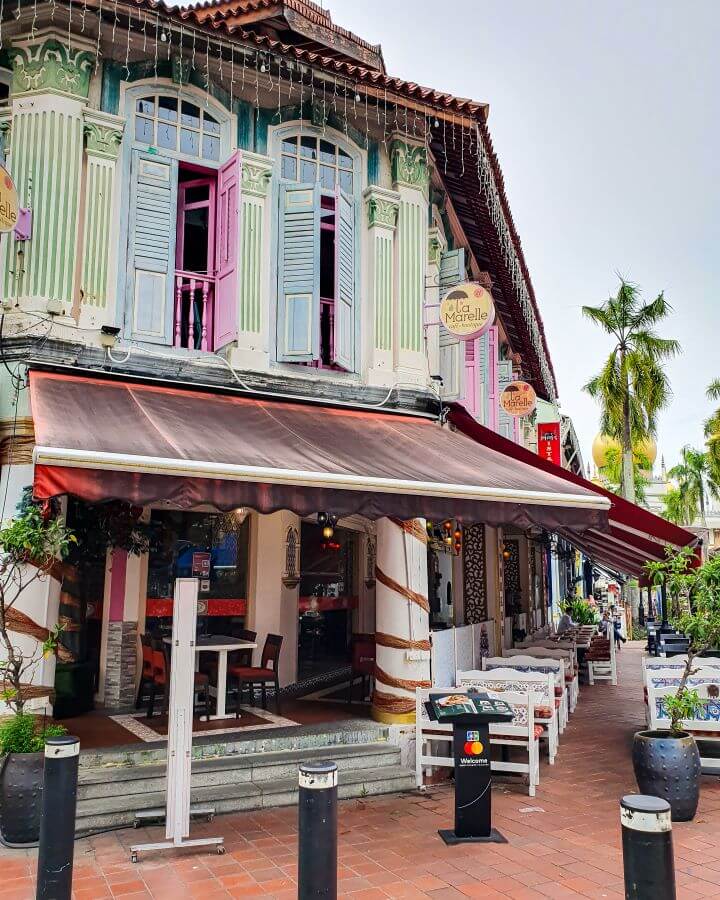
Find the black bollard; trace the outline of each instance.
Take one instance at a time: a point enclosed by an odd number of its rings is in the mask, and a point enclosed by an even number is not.
[[[77,793],[78,768],[80,743],[78,737],[62,736],[47,739],[45,750],[42,818],[40,829],[36,900],[71,900]]]
[[[670,804],[661,798],[643,795],[626,795],[621,800],[622,841],[624,865],[625,893],[626,900],[675,900],[676,893]]]
[[[299,828],[298,851],[298,900],[309,900],[313,898],[327,898],[333,900],[337,897],[337,764],[331,761],[303,764],[299,767]]]

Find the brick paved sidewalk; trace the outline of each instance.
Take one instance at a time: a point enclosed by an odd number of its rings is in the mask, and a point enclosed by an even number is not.
[[[627,645],[620,654],[620,685],[602,684],[582,689],[580,703],[562,739],[555,767],[543,764],[537,797],[532,798],[515,786],[499,785],[493,793],[494,823],[510,841],[507,845],[464,845],[446,848],[436,830],[452,824],[452,791],[444,786],[428,792],[341,802],[339,813],[340,894],[357,898],[414,897],[449,898],[623,898],[618,799],[623,794],[637,791],[629,759],[632,734],[644,725],[639,646]],[[251,897],[280,898],[296,896],[296,808],[228,816],[193,828],[193,833],[224,834],[228,853],[223,857],[202,853],[149,855],[137,865],[129,863],[127,848],[133,842],[158,838],[161,829],[126,830],[77,842],[74,893],[77,900],[147,897],[176,900]],[[699,812],[694,822],[673,826],[679,898],[720,897],[720,780],[704,778]],[[0,900],[31,900],[35,853],[0,851]]]

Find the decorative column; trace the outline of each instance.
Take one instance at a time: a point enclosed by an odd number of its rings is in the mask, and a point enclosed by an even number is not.
[[[363,333],[373,335],[373,339],[368,341],[368,384],[391,385],[394,381],[394,357],[393,353],[394,335],[394,311],[395,259],[394,248],[400,195],[396,192],[387,190],[372,185],[365,192],[368,231],[367,274],[365,282],[368,286],[371,302],[363,307]]]
[[[423,314],[425,291],[425,270],[427,247],[428,192],[429,178],[426,147],[397,139],[391,145],[392,178],[394,188],[400,194],[398,215],[396,256],[398,293],[396,363],[401,380],[409,380],[424,384],[427,379],[428,369],[424,345]]]
[[[271,218],[267,213],[267,206],[272,173],[272,160],[268,157],[243,150],[241,165],[241,216],[240,220],[239,275],[238,346],[230,350],[230,362],[241,368],[267,368],[269,359],[268,344],[269,323],[268,310],[270,243],[269,225]]]
[[[138,646],[139,622],[144,625],[144,613],[147,583],[148,554],[135,555],[122,548],[114,548],[107,552],[100,661],[99,695],[106,709],[123,711],[133,708],[135,702],[139,659]]]
[[[97,111],[86,111],[84,117],[84,127],[86,158],[84,174],[84,194],[82,212],[82,265],[80,281],[82,305],[99,311],[107,307],[110,293],[109,286],[115,282],[110,271],[111,255],[111,245],[110,236],[116,232],[113,226],[113,200],[116,165],[123,133],[124,119]]]
[[[49,36],[41,43],[19,42],[8,50],[13,66],[12,103],[13,114],[11,150],[7,162],[18,189],[20,204],[33,209],[33,234],[31,240],[24,242],[22,262],[16,259],[17,241],[7,240],[4,255],[3,297],[12,302],[32,299],[42,309],[50,299],[72,304],[74,298],[75,262],[77,254],[83,138],[83,112],[87,100],[94,55],[73,37],[73,49],[68,49],[67,40]]]
[[[425,302],[424,307],[425,324],[432,326],[426,329],[428,369],[431,375],[440,373],[440,323],[439,306],[441,297],[440,282],[440,265],[442,253],[445,249],[445,239],[438,227],[434,226],[428,230]]]
[[[377,522],[376,606],[376,657],[375,684],[371,713],[376,721],[399,724],[415,722],[415,697],[417,687],[431,687],[430,672],[429,608],[427,577],[427,533],[424,519],[415,519],[404,522],[384,517]]]

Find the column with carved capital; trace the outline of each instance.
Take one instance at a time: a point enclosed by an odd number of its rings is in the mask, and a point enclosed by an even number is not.
[[[239,368],[266,369],[269,364],[269,341],[270,231],[271,217],[268,210],[272,172],[272,161],[269,157],[242,150],[241,171],[241,208],[239,253],[238,344],[230,350],[229,362]]]
[[[363,333],[373,337],[366,342],[368,372],[367,379],[369,384],[388,385],[394,384],[395,292],[395,238],[400,194],[371,185],[364,194],[367,216],[367,283],[370,302],[363,306]]]
[[[110,239],[114,232],[113,204],[116,175],[116,167],[123,131],[124,119],[97,111],[86,111],[84,118],[86,161],[84,173],[84,194],[81,214],[82,224],[82,266],[80,280],[82,309],[110,322],[104,313],[110,305],[115,281],[111,270],[114,260],[111,256],[111,250],[118,242]]]
[[[21,205],[33,209],[33,238],[24,243],[22,255],[17,253],[17,241],[5,241],[4,272],[2,286],[3,297],[12,303],[19,302],[37,309],[45,309],[49,300],[61,301],[69,313],[75,296],[83,147],[83,113],[86,105],[94,56],[90,46],[74,40],[72,49],[68,49],[67,38],[47,36],[41,42],[19,41],[8,49],[13,68],[12,97],[12,142],[7,164],[17,186]]]
[[[430,633],[427,564],[427,532],[424,518],[402,521],[382,517],[377,523],[376,593],[376,658],[375,681],[371,712],[374,720],[386,723],[407,724],[415,721],[416,688],[430,687]]]
[[[425,295],[425,280],[428,224],[428,196],[429,176],[426,147],[396,137],[391,144],[392,180],[399,197],[396,256],[398,301],[397,310],[396,368],[399,380],[423,384],[427,383],[428,369],[424,343],[423,310]]]

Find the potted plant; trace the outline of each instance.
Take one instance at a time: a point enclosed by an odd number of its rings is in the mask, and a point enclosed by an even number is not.
[[[592,625],[596,623],[598,619],[597,612],[586,599],[568,596],[561,606],[562,611],[570,616],[573,622],[577,625]]]
[[[646,571],[653,584],[666,584],[673,599],[673,625],[689,639],[687,660],[680,677],[677,691],[663,699],[669,722],[669,729],[642,731],[635,734],[632,756],[635,775],[641,792],[666,799],[670,803],[673,821],[690,821],[694,816],[698,806],[701,769],[699,752],[694,737],[683,729],[684,721],[695,716],[702,702],[696,691],[688,688],[688,680],[698,669],[698,654],[720,645],[720,554],[709,558],[701,567],[693,566],[694,553],[685,549],[676,553],[667,549],[665,561],[646,564]]]
[[[75,540],[52,505],[37,505],[27,492],[18,507],[18,515],[0,528],[0,698],[8,713],[0,724],[0,839],[6,846],[28,846],[37,843],[39,832],[43,770],[43,749],[46,737],[64,734],[62,726],[46,722],[26,709],[28,702],[35,697],[50,695],[50,690],[31,683],[33,675],[43,657],[58,652],[59,625],[49,630],[38,625],[17,608],[17,602],[36,582],[52,573],[56,574],[71,545]],[[17,641],[13,636],[23,633],[37,639],[36,650],[27,651],[27,642]]]

